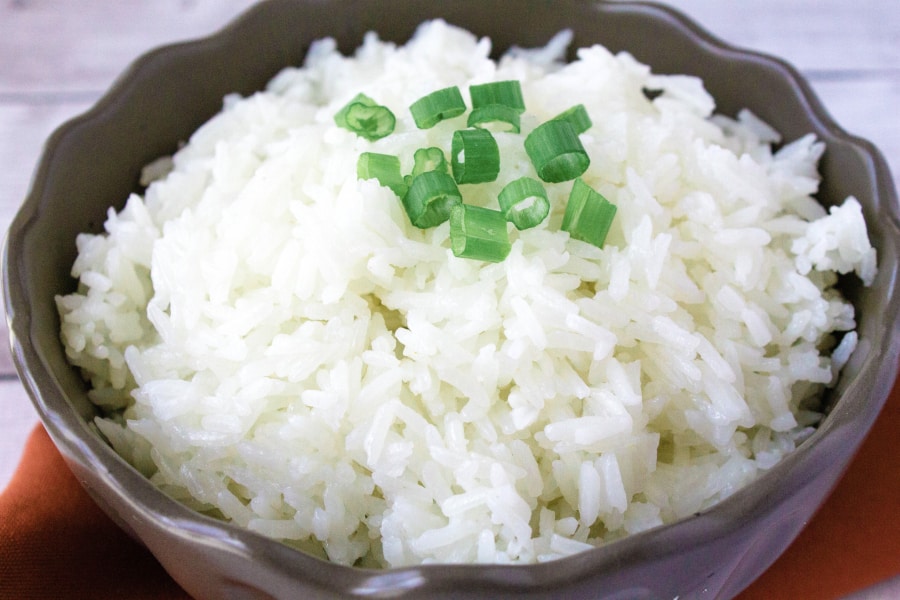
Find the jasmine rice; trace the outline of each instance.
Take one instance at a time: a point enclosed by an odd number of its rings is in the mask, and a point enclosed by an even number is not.
[[[811,136],[786,141],[747,110],[733,118],[714,114],[714,101],[695,77],[658,75],[629,55],[595,46],[579,50],[575,62],[561,62],[570,37],[564,31],[543,49],[513,49],[499,61],[489,59],[490,42],[441,21],[431,21],[403,47],[382,41],[372,32],[352,57],[342,56],[329,38],[313,44],[302,67],[284,69],[259,94],[225,97],[223,111],[200,128],[178,152],[147,167],[145,193],[132,195],[120,212],[110,209],[103,234],[78,236],[77,292],[57,298],[67,355],[91,383],[90,397],[106,414],[94,422],[113,447],[168,495],[199,510],[342,564],[385,568],[435,562],[530,563],[562,557],[691,515],[722,500],[776,464],[812,432],[821,417],[819,399],[857,345],[853,307],[834,288],[839,274],[854,273],[868,286],[876,266],[859,203],[853,197],[826,212],[811,196],[818,188],[816,163],[825,148]],[[619,209],[602,249],[560,231],[569,184],[548,185],[550,217],[532,230],[508,230],[512,248],[503,262],[490,263],[453,256],[447,223],[425,230],[413,227],[393,191],[356,175],[357,156],[367,151],[397,155],[409,173],[415,149],[444,145],[466,122],[452,119],[418,130],[407,107],[433,90],[505,80],[519,80],[526,105],[521,134],[577,103],[584,103],[594,125],[580,136],[591,162],[582,178]],[[334,114],[360,92],[390,108],[398,119],[393,135],[371,142],[335,125]],[[535,174],[518,135],[496,132],[503,164],[497,182],[465,187],[466,201],[493,208],[504,183]]]

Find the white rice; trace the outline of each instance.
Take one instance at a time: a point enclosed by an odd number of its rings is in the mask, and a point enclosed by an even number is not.
[[[224,107],[170,161],[154,163],[145,195],[132,195],[121,212],[110,210],[103,235],[80,235],[73,275],[81,281],[77,293],[57,298],[67,353],[91,381],[91,397],[109,416],[95,422],[114,447],[164,491],[188,505],[340,563],[384,567],[439,562],[531,563],[563,556],[702,511],[748,483],[794,449],[820,418],[817,399],[851,355],[857,340],[853,307],[833,289],[838,273],[854,272],[868,285],[876,270],[859,203],[853,198],[827,212],[813,200],[822,145],[810,135],[771,150],[779,135],[746,110],[734,119],[713,115],[714,102],[695,77],[657,75],[631,57],[596,47],[580,49],[575,63],[558,62],[568,40],[564,32],[543,50],[518,50],[496,63],[488,58],[491,43],[440,21],[425,23],[407,45],[398,47],[369,34],[353,58],[340,55],[331,39],[314,43],[303,68],[286,68],[257,95],[225,98]],[[570,183],[549,185],[552,216],[533,231],[510,230],[512,251],[496,265],[452,256],[446,224],[427,231],[411,226],[395,194],[373,181],[357,181],[356,158],[365,150],[399,155],[408,173],[416,147],[447,146],[459,119],[418,131],[406,107],[436,89],[504,79],[520,80],[527,106],[521,135],[496,133],[504,166],[498,183],[465,187],[466,201],[490,206],[503,183],[533,171],[522,146],[523,135],[536,125],[581,101],[595,123],[581,138],[592,162],[583,179],[619,207],[603,250],[572,239],[559,228]],[[394,110],[397,132],[370,143],[333,124],[336,111],[360,91]],[[664,90],[652,102],[641,88]]]

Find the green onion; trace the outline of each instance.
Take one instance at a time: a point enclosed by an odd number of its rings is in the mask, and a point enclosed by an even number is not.
[[[517,229],[521,230],[533,227],[541,223],[548,215],[550,206],[547,194],[542,184],[536,180],[528,177],[522,177],[511,182],[504,187],[499,194],[498,199],[502,213],[505,219],[513,223]]]
[[[536,127],[525,139],[525,148],[540,178],[547,182],[556,183],[573,179],[583,174],[591,162],[574,127],[566,120],[550,120]]]
[[[393,132],[396,123],[396,119],[392,112],[386,107],[378,104],[369,97],[363,94],[358,94],[339,111],[335,115],[334,119],[337,125],[349,130],[370,141],[374,141],[382,138]]]
[[[362,137],[370,141],[374,141],[385,137],[393,132],[396,121],[392,112],[384,106],[369,107],[354,103],[347,115],[347,121],[350,130],[355,132]]]
[[[347,121],[347,114],[353,104],[361,104],[365,106],[377,106],[378,104],[371,98],[361,93],[358,94],[352,99],[341,109],[335,114],[334,119],[337,125],[348,130],[349,128]]]
[[[449,171],[449,165],[446,160],[443,150],[437,147],[429,147],[417,149],[414,154],[414,164],[412,176],[415,176],[427,171],[440,171],[446,173]]]
[[[370,152],[362,152],[359,157],[357,164],[357,173],[358,179],[376,179],[381,185],[389,188],[402,198],[408,189],[401,172],[400,160],[397,156]]]
[[[470,127],[476,127],[516,133],[520,133],[520,112],[509,106],[501,104],[490,104],[473,109],[469,115],[467,125]],[[487,126],[492,123],[491,127]]]
[[[576,178],[566,208],[561,229],[568,232],[572,238],[586,242],[602,248],[617,210],[616,206],[612,204],[603,196],[585,183],[581,178]]]
[[[452,208],[450,215],[450,232],[451,248],[455,256],[494,262],[501,262],[509,254],[511,247],[508,237],[506,220],[500,211],[466,204],[458,204]]]
[[[433,127],[440,121],[458,116],[465,112],[466,106],[458,87],[454,86],[433,92],[415,101],[410,107],[410,111],[418,128],[425,129]]]
[[[473,109],[494,104],[498,104],[507,106],[521,113],[525,111],[524,101],[519,81],[515,80],[507,80],[470,86],[470,95]]]
[[[569,122],[577,134],[585,133],[593,124],[583,104],[578,104],[556,116],[553,120],[563,120]]]
[[[499,148],[492,134],[487,130],[475,128],[455,131],[451,143],[451,165],[453,176],[457,183],[480,183],[494,181],[499,173],[500,167],[500,159]]]
[[[449,174],[438,171],[426,171],[412,178],[408,191],[402,198],[402,203],[413,225],[423,229],[436,226],[449,219],[451,210],[456,205],[461,204],[462,198],[455,181]]]

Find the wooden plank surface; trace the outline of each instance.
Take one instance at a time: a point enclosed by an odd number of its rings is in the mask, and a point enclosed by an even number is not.
[[[44,140],[61,122],[88,109],[135,57],[157,45],[204,36],[218,29],[253,3],[235,0],[82,0],[73,3],[50,0],[9,0],[0,4],[0,165],[0,228],[5,231],[25,194]],[[883,151],[894,174],[900,173],[900,4],[897,0],[754,0],[742,2],[717,0],[673,0],[668,3],[692,17],[705,28],[734,45],[776,55],[790,62],[806,75],[834,118],[848,131],[874,142]],[[38,419],[14,373],[3,324],[0,329],[0,487],[4,488],[17,463],[24,440]]]

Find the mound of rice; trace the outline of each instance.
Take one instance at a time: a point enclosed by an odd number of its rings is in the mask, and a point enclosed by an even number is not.
[[[110,209],[104,235],[80,235],[74,271],[79,291],[57,299],[68,356],[90,378],[92,400],[108,415],[95,425],[118,451],[169,495],[195,508],[342,564],[385,567],[437,562],[529,563],[561,557],[693,514],[725,498],[771,467],[811,433],[820,417],[818,400],[856,345],[854,308],[833,289],[839,274],[853,272],[868,285],[876,270],[859,203],[853,198],[827,212],[810,196],[818,187],[816,164],[824,147],[810,136],[773,148],[779,134],[746,111],[733,118],[714,115],[714,101],[695,77],[658,75],[626,53],[614,55],[602,47],[583,48],[573,63],[560,62],[569,37],[565,31],[542,49],[514,49],[498,62],[489,58],[490,42],[441,21],[425,22],[411,41],[399,47],[369,34],[353,57],[342,56],[328,38],[313,45],[303,68],[287,68],[250,98],[234,97],[171,158],[150,166],[146,194],[131,196],[120,213]],[[572,239],[559,229],[570,184],[547,185],[553,208],[549,219],[533,230],[510,230],[512,253],[496,265],[453,256],[446,223],[429,231],[414,228],[392,191],[356,177],[356,159],[363,150],[397,154],[408,173],[417,147],[448,146],[452,131],[465,126],[464,118],[446,121],[429,130],[417,130],[406,107],[436,89],[504,79],[520,80],[527,106],[521,135],[497,133],[504,168],[497,183],[465,187],[466,202],[492,206],[503,183],[534,172],[521,144],[529,129],[581,101],[595,123],[581,138],[592,162],[583,179],[619,207],[604,249]],[[372,143],[334,125],[333,115],[360,91],[392,109],[398,120],[395,134]],[[651,101],[644,89],[663,90]]]

